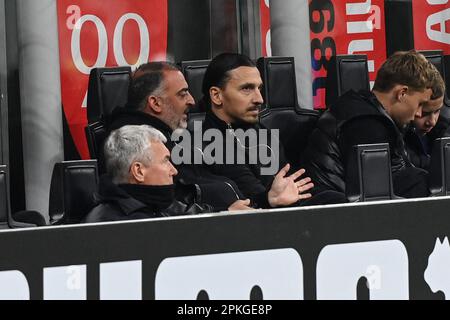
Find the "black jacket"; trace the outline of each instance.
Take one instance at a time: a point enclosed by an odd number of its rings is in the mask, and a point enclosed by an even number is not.
[[[193,200],[210,205],[217,211],[227,210],[230,205],[237,200],[244,198],[239,189],[233,181],[222,176],[213,175],[200,164],[188,164],[175,165],[179,174],[175,177],[176,189],[176,198],[186,203],[192,202]],[[162,132],[167,139],[166,146],[171,152],[176,144],[171,140],[172,132],[170,127],[157,118],[143,112],[131,110],[124,108],[116,108],[107,122],[107,126],[110,131],[114,130],[126,125],[148,125]]]
[[[409,159],[416,167],[424,169],[428,171],[430,167],[431,154],[432,152],[435,140],[442,137],[450,136],[450,133],[446,131],[450,125],[450,120],[444,117],[445,116],[440,116],[435,126],[427,135],[421,136],[415,130],[414,126],[409,127],[405,134],[405,142],[408,154]]]
[[[146,219],[150,218],[197,214],[211,212],[211,208],[206,205],[200,205],[196,203],[186,204],[175,199],[174,196],[174,186],[153,186],[131,185],[117,185],[113,184],[108,176],[104,174],[101,178],[99,186],[99,191],[96,195],[97,206],[92,209],[82,222],[88,223],[125,220]]]
[[[241,128],[243,131],[254,130],[257,134],[260,129],[266,129],[262,125],[258,124],[253,125],[244,123],[228,124],[220,119],[209,109],[206,113],[205,120],[203,124],[203,132],[210,129],[217,129],[222,133],[223,137],[228,137],[234,141],[235,151],[235,157],[237,154],[237,149],[242,149],[246,156],[245,163],[239,164],[236,160],[236,156],[234,163],[215,163],[207,165],[208,170],[217,175],[225,176],[234,181],[245,197],[250,199],[254,207],[265,208],[270,208],[267,196],[273,181],[275,175],[262,175],[261,170],[263,166],[259,157],[260,148],[264,148],[263,152],[277,152],[279,156],[278,164],[275,166],[278,168],[277,173],[286,163],[283,147],[278,139],[278,150],[272,150],[273,146],[271,145],[272,137],[270,130],[268,130],[268,141],[259,141],[257,146],[249,146],[247,141],[239,141],[234,131]],[[257,161],[250,161],[252,152]],[[226,150],[224,138],[224,146],[223,148],[225,157]],[[205,149],[208,144],[204,143],[204,151]]]
[[[402,133],[395,123],[386,112],[381,104],[373,93],[364,91],[358,92],[350,91],[343,95],[329,110],[325,112],[319,120],[316,128],[312,134],[304,156],[305,161],[304,166],[315,184],[314,193],[326,190],[333,190],[345,193],[345,170],[355,170],[347,167],[348,160],[353,151],[353,146],[359,144],[389,143],[391,156],[391,165],[394,183],[394,190],[397,195],[408,197],[411,186],[405,186],[403,182],[409,178],[404,176],[419,174],[421,183],[423,172],[413,167],[407,156]],[[424,191],[428,186],[421,186],[416,196],[425,196]],[[407,192],[401,188],[408,188]]]

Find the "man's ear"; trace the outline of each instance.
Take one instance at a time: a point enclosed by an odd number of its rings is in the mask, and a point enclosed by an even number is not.
[[[223,104],[222,99],[222,92],[220,88],[215,86],[214,86],[209,89],[210,97],[211,100],[214,105],[220,106]]]
[[[134,182],[138,184],[143,183],[144,181],[144,177],[143,164],[140,162],[136,162],[138,161],[131,163],[130,172],[130,182]]]
[[[151,95],[147,97],[147,108],[152,112],[150,113],[159,114],[162,112],[162,103],[161,98],[156,96]]]
[[[408,86],[402,85],[398,87],[396,91],[396,96],[397,100],[402,101],[404,97],[407,93],[408,94],[409,89]]]

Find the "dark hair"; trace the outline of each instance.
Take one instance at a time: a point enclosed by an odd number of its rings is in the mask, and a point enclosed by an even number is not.
[[[414,91],[422,91],[432,86],[431,82],[434,77],[433,73],[434,67],[423,55],[414,50],[409,51],[399,51],[390,56],[379,69],[373,89],[380,92],[388,92],[396,85],[405,85],[409,87]]]
[[[432,73],[431,83],[432,95],[430,99],[433,100],[443,97],[445,95],[446,87],[443,79],[439,71],[435,68]]]
[[[164,72],[169,71],[179,71],[176,65],[169,62],[150,62],[141,65],[138,69],[135,70],[131,77],[131,78],[128,90],[128,99],[127,108],[135,110],[141,110],[145,109],[147,97],[162,89],[164,77]]]
[[[255,63],[248,57],[244,55],[235,53],[222,53],[215,57],[210,63],[208,67],[204,76],[202,87],[203,98],[204,102],[210,102],[209,89],[214,86],[221,88],[223,88],[226,84],[230,78],[229,71],[245,66],[248,67],[256,67]]]

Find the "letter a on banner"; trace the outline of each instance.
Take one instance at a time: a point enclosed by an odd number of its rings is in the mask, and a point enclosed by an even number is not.
[[[58,17],[62,102],[69,128],[77,149],[83,159],[89,158],[89,154],[84,129],[87,124],[87,113],[86,106],[88,82],[90,70],[98,67],[129,66],[136,67],[143,63],[154,60],[165,60],[167,49],[167,27],[168,23],[167,0],[114,0],[102,1],[80,0],[58,0]]]
[[[429,0],[425,1],[412,1],[413,9],[414,33],[414,38],[415,48],[418,50],[443,50],[444,54],[450,54],[450,2],[447,0]]]

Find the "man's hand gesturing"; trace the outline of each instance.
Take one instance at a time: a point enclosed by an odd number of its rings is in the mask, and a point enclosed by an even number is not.
[[[309,177],[304,178],[297,181],[296,180],[305,173],[305,169],[300,169],[291,175],[286,177],[286,176],[291,166],[288,163],[284,168],[283,167],[275,177],[270,190],[268,194],[268,201],[271,207],[275,207],[284,206],[290,205],[302,199],[306,199],[312,196],[310,193],[303,193],[309,190],[314,186]]]

